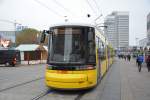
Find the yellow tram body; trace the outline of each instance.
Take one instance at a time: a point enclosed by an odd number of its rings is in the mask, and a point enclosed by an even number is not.
[[[47,70],[46,73],[46,85],[50,87],[62,89],[79,89],[83,88],[92,87],[96,85],[97,81],[97,79],[96,70],[80,71],[68,71],[64,73],[63,71],[61,72],[62,71],[57,71]]]
[[[88,64],[85,66],[88,66],[86,70],[81,70],[83,69],[77,70],[62,70],[60,69],[54,70],[48,67],[51,66],[53,67],[53,65],[51,65],[47,64],[47,68],[45,74],[45,82],[48,87],[51,87],[57,89],[64,89],[68,90],[73,89],[84,89],[91,88],[97,85],[99,80],[103,79],[102,78],[105,74],[113,62],[113,50],[111,46],[108,43],[104,35],[98,29],[94,27],[95,35],[94,34],[95,42],[95,55],[96,59],[94,68],[90,67],[92,65]],[[99,51],[100,52],[99,46],[104,46],[100,49],[103,49],[103,56],[99,55]],[[100,45],[98,41],[101,41],[101,45]],[[90,27],[92,26],[87,26]],[[81,26],[80,24],[79,26]],[[84,26],[83,24],[82,26]],[[97,41],[96,39],[97,37]]]

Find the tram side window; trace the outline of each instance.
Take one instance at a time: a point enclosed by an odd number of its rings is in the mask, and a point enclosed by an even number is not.
[[[99,37],[96,37],[96,44],[98,56],[99,60],[101,57],[101,53],[100,55],[101,51],[100,48],[101,50],[100,45],[100,41]]]
[[[89,56],[88,61],[90,63],[95,63],[96,62],[95,55],[95,38],[94,29],[93,28],[89,28],[88,37],[88,52]]]
[[[114,57],[114,52],[112,48],[111,49],[111,57]]]
[[[105,60],[106,56],[105,55],[105,47],[102,41],[99,41],[99,52],[100,58],[101,60]]]
[[[107,53],[109,59],[111,55],[110,49],[107,45],[108,50],[107,48]]]
[[[99,39],[100,38],[96,37],[96,48],[99,48]]]
[[[106,50],[107,46],[105,44],[104,46],[104,59],[106,59],[106,58],[107,48]]]

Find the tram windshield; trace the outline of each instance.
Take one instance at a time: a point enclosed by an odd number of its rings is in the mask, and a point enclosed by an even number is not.
[[[52,29],[53,33],[53,34],[50,35],[49,40],[49,50],[48,63],[53,64],[84,64],[86,61],[86,53],[87,41],[86,43],[87,37],[87,27],[55,27]]]

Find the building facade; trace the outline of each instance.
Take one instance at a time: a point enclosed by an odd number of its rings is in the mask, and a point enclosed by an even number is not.
[[[118,41],[117,43],[118,39],[117,41],[118,37],[117,39],[118,36],[117,31],[115,25],[115,16],[110,16],[110,15],[106,17],[105,22],[104,21],[105,26],[107,26],[104,30],[105,33],[108,40],[112,45],[113,47],[117,48],[118,46]]]
[[[129,47],[129,12],[112,12],[111,14],[106,17],[104,23],[107,27],[105,30],[105,33],[107,37],[109,42],[111,43],[114,48],[119,49]]]
[[[146,38],[139,40],[139,47],[146,47],[147,45],[147,43],[148,39]]]
[[[150,12],[147,16],[147,37],[148,41],[147,45],[150,46]]]

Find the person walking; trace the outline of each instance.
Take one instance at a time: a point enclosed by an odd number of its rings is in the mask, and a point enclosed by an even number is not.
[[[131,58],[131,55],[129,54],[127,56],[129,62]]]
[[[150,72],[150,56],[149,54],[146,58],[146,61],[148,72]]]
[[[144,56],[142,54],[137,57],[138,69],[140,73],[141,71],[142,64],[144,60]]]
[[[138,67],[138,54],[136,57],[136,64]]]
[[[127,57],[127,56],[124,54],[123,56],[126,61]]]

